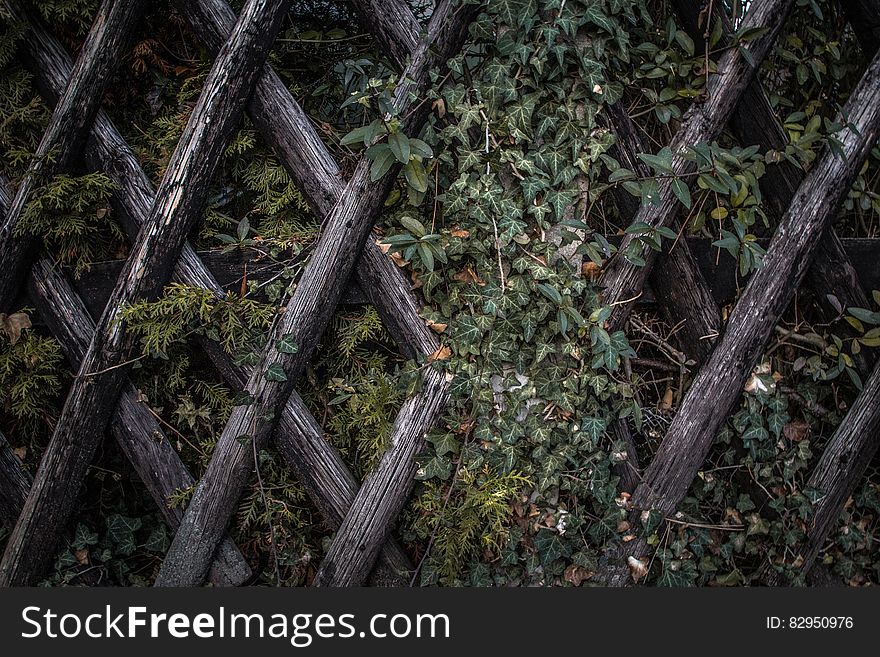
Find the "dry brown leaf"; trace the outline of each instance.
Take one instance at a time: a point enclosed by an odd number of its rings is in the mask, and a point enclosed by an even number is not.
[[[410,262],[406,260],[397,252],[395,252],[390,255],[391,258],[397,266],[402,268],[406,267]]]
[[[376,240],[375,243],[376,245],[383,254],[388,254],[390,249],[391,245],[386,243],[381,240]]]
[[[593,576],[593,572],[581,566],[575,565],[570,565],[565,569],[564,576],[564,580],[579,588],[584,581],[589,579]]]
[[[446,111],[445,102],[443,98],[437,98],[432,104],[432,109],[436,111],[438,118],[444,118]]]
[[[629,556],[627,560],[633,579],[636,583],[646,576],[648,572],[648,567],[644,560],[637,559],[633,556]]]
[[[673,391],[671,387],[667,387],[665,391],[662,399],[659,405],[659,410],[669,410],[672,408],[674,397]]]
[[[805,421],[800,419],[796,419],[786,424],[783,428],[783,434],[786,439],[795,442],[799,442],[805,439],[809,435],[810,429],[810,425]]]
[[[587,259],[581,266],[581,271],[582,275],[592,280],[597,279],[601,275],[602,269],[599,265]]]
[[[11,345],[15,345],[20,338],[22,330],[33,327],[27,314],[21,313],[14,313],[8,316],[4,313],[0,313],[0,328],[6,335]]]
[[[84,566],[89,564],[89,552],[87,548],[83,548],[74,551],[74,555],[76,559],[79,564]]]
[[[426,324],[430,329],[439,334],[444,333],[448,327],[448,324],[444,323],[435,322],[431,320],[427,320]]]
[[[464,283],[474,283],[480,286],[484,286],[485,282],[477,275],[471,267],[467,267],[466,269],[453,275],[454,279]]]
[[[447,360],[451,357],[452,353],[450,347],[444,345],[428,356],[428,362],[431,362]]]
[[[12,449],[13,454],[20,460],[23,461],[25,460],[27,453],[27,446],[17,447]]]
[[[451,231],[451,236],[459,238],[466,238],[470,236],[470,232],[464,229],[456,228]]]

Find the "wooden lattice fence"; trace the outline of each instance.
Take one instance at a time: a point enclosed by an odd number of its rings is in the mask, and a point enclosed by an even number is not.
[[[224,531],[253,470],[256,453],[271,439],[336,534],[316,576],[315,585],[409,584],[414,567],[390,533],[414,483],[414,459],[448,399],[448,381],[441,371],[424,367],[422,390],[404,401],[383,458],[360,486],[293,388],[351,280],[379,312],[387,329],[408,358],[426,358],[439,349],[438,340],[419,317],[420,301],[409,282],[368,236],[398,172],[395,167],[374,184],[363,156],[347,181],[305,114],[266,59],[289,3],[284,0],[248,0],[237,18],[224,0],[179,0],[177,8],[216,61],[158,189],[154,188],[99,101],[145,5],[137,0],[104,0],[76,63],[21,2],[3,0],[5,12],[29,27],[23,53],[54,113],[27,175],[12,193],[5,179],[0,186],[3,219],[0,231],[0,310],[7,311],[25,283],[30,297],[78,370],[38,471],[31,482],[2,439],[0,446],[0,513],[15,524],[0,566],[0,585],[28,585],[40,578],[76,508],[77,495],[101,438],[108,427],[176,534],[158,577],[158,586],[239,585],[251,576],[247,563]],[[209,339],[201,346],[232,389],[248,391],[252,403],[235,407],[186,511],[166,504],[171,493],[195,481],[127,378],[134,343],[116,316],[127,304],[156,297],[171,279],[224,295],[219,279],[185,239],[204,204],[211,175],[238,122],[245,111],[323,222],[320,238],[255,367],[238,366]],[[606,300],[614,309],[608,327],[621,329],[650,282],[654,300],[668,318],[684,327],[678,337],[699,371],[652,462],[640,471],[630,430],[621,421],[612,430],[631,447],[620,477],[635,515],[653,509],[667,516],[675,513],[785,307],[803,282],[843,307],[868,305],[859,273],[830,224],[867,153],[880,136],[880,56],[875,56],[844,110],[853,128],[841,134],[843,158],[827,151],[806,176],[791,165],[774,168],[765,195],[780,224],[762,268],[752,276],[725,325],[705,274],[684,239],[667,255],[643,248],[643,268],[619,256],[603,272]],[[66,171],[81,155],[91,169],[103,170],[116,185],[113,204],[133,247],[127,261],[115,268],[116,285],[84,301],[33,239],[14,234],[38,175]],[[742,28],[768,28],[760,37],[726,52],[709,82],[705,98],[687,113],[669,147],[677,154],[687,145],[714,140],[730,124],[742,141],[770,149],[784,148],[785,136],[755,75],[795,0],[755,0]],[[419,128],[430,106],[419,100],[428,86],[429,74],[461,49],[479,5],[441,0],[424,30],[401,0],[353,0],[363,22],[402,71],[393,101],[409,127]],[[880,373],[866,349],[855,362],[867,385],[830,441],[809,483],[823,492],[801,567],[808,571],[839,511],[875,453],[880,435]],[[598,576],[611,585],[626,585],[651,549],[641,537],[611,549]],[[615,157],[635,171],[641,168],[637,153],[647,152],[624,107],[612,106],[602,118],[617,137]],[[676,197],[669,181],[660,183],[660,204],[640,207],[624,194],[619,201],[635,220],[657,227],[673,225]],[[877,1],[850,0],[843,3],[866,52],[878,50]],[[697,44],[703,39],[704,7],[696,0],[672,0],[681,21]],[[694,163],[678,157],[672,163],[676,177],[690,174]],[[103,308],[95,322],[87,306]],[[267,379],[268,370],[285,374]]]

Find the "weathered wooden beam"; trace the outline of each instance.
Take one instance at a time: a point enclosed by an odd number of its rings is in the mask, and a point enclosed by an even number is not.
[[[15,454],[2,433],[0,433],[0,523],[11,531],[20,514],[32,482],[32,477]]]
[[[325,222],[314,251],[283,313],[272,329],[265,349],[246,388],[254,401],[251,405],[235,407],[216,447],[214,455],[198,487],[157,579],[157,585],[173,586],[198,585],[203,579],[207,561],[243,488],[246,476],[252,465],[254,452],[264,445],[274,426],[271,410],[284,403],[309,359],[339,300],[345,281],[351,273],[368,236],[372,225],[398,172],[395,166],[377,183],[370,180],[370,161],[362,156],[351,179]],[[425,103],[413,104],[412,98],[419,99],[426,88],[430,69],[460,47],[466,33],[467,22],[460,20],[439,20],[443,14],[438,8],[428,31],[395,89],[393,105],[404,119],[402,129],[411,133],[421,124],[428,110]],[[266,378],[269,372],[284,374]]]
[[[798,551],[793,563],[801,572],[810,572],[829,535],[834,528],[847,501],[877,452],[880,441],[880,364],[878,364],[843,420],[831,438],[806,484],[807,488],[819,491],[822,496],[814,503],[805,543]],[[785,582],[781,571],[769,570],[765,582],[771,585],[778,585]]]
[[[373,36],[378,40],[379,44],[399,69],[403,69],[418,46],[421,27],[409,7],[398,0],[352,0],[352,3],[360,18],[362,23]]]
[[[138,390],[129,381],[123,384],[118,404],[110,421],[110,432],[155,502],[165,521],[173,531],[179,524],[184,510],[179,506],[170,506],[169,501],[175,492],[192,486],[195,480],[181,460],[156,419],[139,399]],[[49,325],[75,370],[85,353],[96,327],[72,288],[49,259],[43,256],[34,263],[28,282],[28,287],[40,314]],[[215,555],[209,580],[217,586],[237,586],[248,580],[252,572],[231,537],[225,536]]]
[[[110,424],[113,436],[152,497],[164,519],[173,530],[178,526],[183,509],[169,506],[169,499],[177,490],[188,488],[195,481],[172,446],[155,418],[138,399],[137,390],[128,382],[124,387]],[[62,274],[45,255],[39,255],[29,274],[27,284],[31,298],[40,314],[58,340],[72,368],[76,370],[94,332],[94,325],[83,304]],[[11,531],[22,510],[33,482],[33,476],[23,468],[0,434],[0,515]],[[216,586],[238,586],[251,577],[251,570],[230,537],[224,537],[215,555],[208,580]],[[0,216],[9,208],[10,200],[5,179],[0,175]]]
[[[317,216],[323,220],[327,217],[340,197],[345,186],[345,180],[339,167],[314,129],[313,125],[271,66],[267,63],[248,106],[248,113],[260,134],[273,149]],[[370,239],[365,247],[354,275],[376,307],[386,328],[406,355],[412,359],[423,352],[426,328],[418,316],[419,304],[406,277]],[[235,15],[225,0],[196,0],[192,2],[177,1],[177,7],[204,46],[212,53],[219,49],[234,23]],[[409,22],[400,12],[380,13],[376,11],[372,20],[374,24],[389,22],[389,26],[380,34],[390,34],[396,26]],[[359,0],[364,7],[372,0]],[[417,42],[417,31],[411,40]]]
[[[758,360],[770,334],[801,283],[825,233],[870,149],[880,134],[880,55],[876,55],[844,107],[843,114],[854,128],[843,131],[840,136],[845,159],[826,150],[805,178],[773,237],[763,265],[750,280],[728,321],[724,335],[692,384],[631,501],[635,510],[656,510],[665,516],[673,512],[685,495],[714,441],[718,429],[740,396],[743,383]],[[645,557],[651,550],[642,536],[621,546],[622,561],[607,569],[603,576],[609,584],[622,585],[629,581],[625,559]]]
[[[743,29],[767,27],[767,32],[740,48],[727,50],[718,63],[718,72],[708,78],[705,101],[695,103],[686,113],[670,145],[673,175],[659,182],[659,202],[655,205],[643,205],[634,220],[654,227],[669,226],[674,220],[681,206],[672,189],[673,180],[692,173],[697,165],[683,157],[683,152],[693,145],[710,141],[719,135],[729,120],[742,94],[748,87],[794,5],[794,0],[767,0],[753,5],[743,22]],[[622,328],[635,300],[641,295],[656,258],[656,252],[638,242],[636,236],[626,235],[622,240],[620,251],[606,266],[601,282],[605,290],[605,302],[614,305],[607,324],[612,331]],[[646,264],[639,267],[626,259],[623,254],[634,247]]]
[[[698,364],[706,359],[722,329],[722,322],[719,309],[706,280],[691,252],[688,240],[678,240],[669,250],[660,255],[650,273],[648,281],[660,308],[670,326],[678,326],[676,336],[683,351]],[[612,155],[626,167],[644,177],[651,177],[652,173],[645,163],[638,158],[637,154],[648,152],[633,123],[621,103],[606,107],[608,121],[616,137],[616,142],[612,149]],[[640,210],[640,201],[620,187],[616,189],[615,202],[625,218],[633,220]]]
[[[282,272],[287,262],[268,262],[263,254],[248,250],[225,252],[218,250],[199,251],[195,254],[215,281],[208,289],[216,290],[218,294],[239,291],[245,273],[252,279],[270,278]],[[737,261],[726,252],[712,246],[712,239],[698,237],[685,238],[689,251],[705,281],[712,300],[718,306],[733,303],[752,275],[739,276]],[[99,316],[111,294],[116,280],[124,266],[125,260],[115,260],[95,263],[72,282],[93,318]],[[842,238],[841,242],[848,258],[852,263],[865,292],[880,289],[880,269],[876,266],[880,258],[880,238]],[[340,303],[344,305],[362,305],[373,301],[362,286],[363,276],[348,282]],[[637,307],[659,305],[658,298],[663,298],[653,291],[653,274],[642,296],[636,303]],[[404,293],[411,294],[411,287],[403,277]],[[770,239],[759,239],[757,243],[766,248]],[[417,353],[424,353],[429,344],[418,348]],[[617,245],[619,240],[612,236],[608,242]],[[185,282],[179,273],[175,273],[175,280]],[[366,288],[373,290],[375,286],[367,283]],[[410,339],[411,344],[419,345],[419,341]],[[391,335],[397,340],[398,332]]]
[[[818,254],[808,272],[806,280],[829,321],[839,313],[827,295],[833,295],[841,307],[868,307],[868,301],[859,281],[859,276],[834,230],[829,226],[826,237],[821,241]],[[748,87],[731,118],[731,127],[743,145],[758,144],[765,150],[784,151],[788,141],[784,128],[774,113],[760,80],[755,78]],[[783,159],[777,164],[769,166],[760,182],[763,197],[772,214],[779,219],[785,214],[803,179],[804,173],[787,160]],[[698,48],[705,48],[704,31],[698,24],[702,3],[697,0],[672,0],[672,4]],[[871,372],[874,354],[869,350],[863,350],[854,357],[855,366],[863,377]],[[714,20],[721,21],[723,37],[719,45],[724,46],[729,39],[732,29],[722,7],[715,5]],[[878,11],[880,6],[877,0],[868,0]],[[871,48],[873,44],[863,42],[863,48]],[[851,333],[847,324],[840,329]],[[875,44],[869,52],[872,56],[876,50]],[[865,16],[856,16],[862,21]]]
[[[130,41],[135,23],[141,14],[145,4],[144,0],[103,0],[72,71],[69,83],[61,95],[41,140],[16,191],[0,228],[0,261],[3,265],[0,275],[0,309],[7,310],[25,278],[29,264],[41,239],[39,235],[27,234],[14,236],[34,189],[53,175],[67,170],[78,154],[87,132],[84,128],[90,125],[99,108],[106,87]],[[3,0],[2,5],[13,21],[27,23],[27,12],[13,0]]]
[[[248,0],[231,36],[212,67],[157,192],[149,218],[140,233],[110,303],[97,324],[96,331],[72,385],[22,514],[8,542],[0,567],[0,585],[20,585],[33,582],[45,566],[60,533],[73,512],[79,489],[123,384],[133,344],[117,315],[127,305],[157,296],[168,281],[183,248],[189,228],[201,213],[213,172],[240,119],[287,8],[286,0]],[[214,549],[206,558],[205,572],[213,558]],[[213,547],[219,544],[222,531]]]
[[[276,446],[330,526],[338,527],[358,488],[358,483],[338,453],[324,437],[320,426],[311,415],[302,400],[294,392],[284,407],[276,437]],[[141,226],[147,221],[156,192],[134,154],[110,119],[101,111],[97,116],[85,148],[86,162],[91,168],[104,170],[118,187],[112,198],[114,210],[129,238],[135,241]],[[64,86],[71,67],[69,58],[60,45],[41,25],[33,24],[26,44],[36,82],[49,102],[53,102]],[[210,290],[217,296],[223,296],[223,289],[190,246],[186,244],[174,272],[174,279],[185,284]],[[399,574],[408,572],[413,567],[399,545],[391,540],[381,554],[381,565],[374,574],[374,583],[406,582]],[[205,338],[200,340],[201,346],[230,387],[240,391],[251,371],[234,364],[215,342]],[[112,286],[101,299],[99,305],[89,307],[94,318],[99,318],[112,291]],[[241,254],[228,254],[234,259]],[[234,17],[226,36],[234,24]]]

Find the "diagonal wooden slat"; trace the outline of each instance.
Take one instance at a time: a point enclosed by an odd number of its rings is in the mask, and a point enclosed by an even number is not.
[[[718,136],[728,122],[738,101],[755,76],[757,69],[772,45],[787,16],[794,6],[794,0],[762,0],[753,3],[743,22],[743,29],[767,27],[767,31],[741,48],[728,50],[718,62],[718,73],[709,77],[706,87],[707,99],[691,107],[685,115],[669,147],[672,152],[672,169],[676,179],[695,171],[696,164],[682,157],[683,151],[694,144],[710,141]],[[656,252],[644,245],[640,245],[635,236],[627,234],[621,242],[620,251],[605,268],[601,281],[605,289],[605,303],[614,305],[608,323],[609,331],[622,328],[635,300],[640,296],[656,258]],[[659,182],[659,202],[655,205],[643,205],[634,221],[657,227],[670,225],[677,214],[680,204],[672,189],[672,177]],[[633,246],[646,265],[638,267],[626,259],[623,254]]]
[[[23,464],[13,452],[4,435],[0,432],[0,521],[7,529],[12,530],[24,504],[32,481],[30,474],[25,470]]]
[[[824,305],[830,319],[839,313],[829,302],[828,295],[834,295],[841,307],[868,307],[868,301],[855,269],[833,228],[829,228],[826,237],[821,241],[818,254],[810,269],[806,280],[819,302]],[[787,133],[774,113],[760,80],[756,79],[748,86],[731,119],[731,127],[744,146],[758,144],[764,150],[784,151],[788,141]],[[769,166],[760,182],[763,198],[776,218],[784,216],[805,174],[785,159],[777,164]],[[698,25],[702,5],[698,0],[672,0],[672,4],[698,48],[705,48],[703,32]],[[855,365],[862,376],[869,376],[873,363],[872,350],[863,350],[854,356]],[[880,4],[875,0],[866,0],[850,9],[852,23],[862,23],[867,19],[863,14],[864,4],[872,3],[874,12],[880,13]],[[721,21],[723,35],[719,47],[725,46],[732,30],[723,8],[715,7],[715,20]],[[877,51],[877,42],[862,41],[862,47],[871,56]]]
[[[79,152],[85,133],[84,128],[90,125],[99,108],[105,89],[131,38],[134,26],[145,5],[144,0],[103,0],[72,71],[69,84],[61,95],[42,138],[15,193],[0,229],[0,262],[4,263],[0,276],[0,309],[7,310],[27,273],[27,268],[40,240],[39,236],[29,234],[14,239],[13,234],[21,219],[33,190],[43,181],[55,174],[67,170]],[[1,6],[16,23],[28,23],[27,13],[15,2],[4,0]]]
[[[843,420],[831,438],[806,484],[806,488],[817,490],[823,495],[814,505],[805,543],[792,561],[802,572],[809,573],[849,498],[880,446],[880,364],[878,364]],[[764,582],[771,585],[783,584],[781,573],[769,571]]]
[[[282,410],[276,442],[278,449],[329,524],[338,527],[358,488],[357,482],[336,450],[324,439],[322,430],[297,394],[293,393]],[[147,221],[156,191],[140,166],[136,157],[105,113],[100,110],[85,146],[85,158],[91,168],[104,170],[118,187],[113,196],[113,205],[126,233],[132,240],[136,239],[141,225]],[[70,73],[70,61],[60,44],[40,25],[32,23],[26,45],[36,80],[43,94],[51,104],[63,88]],[[192,248],[185,245],[174,271],[174,280],[211,291],[218,296],[223,296],[223,290]],[[200,338],[200,344],[228,384],[235,390],[241,390],[249,375],[249,370],[234,364],[214,341]],[[381,555],[381,566],[374,575],[376,583],[392,583],[413,567],[399,545],[391,539]],[[386,304],[401,296],[412,296],[407,283],[395,269],[388,276],[387,263],[382,262],[383,274],[378,283]],[[404,315],[398,323],[386,326],[399,344],[418,345],[410,336],[418,336],[424,325],[417,317],[414,321]],[[301,163],[332,161],[328,153],[324,156],[305,153],[297,161]],[[282,93],[270,87],[269,97],[294,102],[285,88]],[[286,106],[280,104],[267,110],[282,121]],[[235,23],[234,13],[225,32],[217,33],[227,37]],[[250,107],[252,112],[261,87],[262,83],[257,85]],[[321,184],[308,186],[320,196]],[[285,152],[290,152],[289,141],[274,142],[285,146]],[[396,331],[396,326],[404,326],[405,332]],[[297,116],[296,112],[288,112],[286,117]],[[307,167],[313,173],[322,169]],[[197,0],[200,5],[210,0]]]
[[[101,318],[35,477],[34,485],[0,563],[0,586],[30,583],[40,574],[64,524],[71,517],[77,493],[124,381],[132,348],[123,323],[116,320],[121,308],[138,300],[156,296],[168,279],[184,245],[189,228],[202,209],[210,181],[221,154],[236,127],[286,11],[287,3],[280,0],[248,0],[229,40],[212,67],[199,98],[169,164],[146,224],[142,228],[110,303]]]
[[[248,113],[260,134],[273,149],[317,216],[324,221],[341,196],[346,182],[339,167],[315,130],[311,122],[271,66],[267,64],[248,105]],[[418,316],[420,306],[408,280],[389,258],[383,255],[373,241],[368,241],[361,255],[355,274],[361,286],[377,309],[386,328],[406,355],[411,358],[431,353],[439,346],[435,337]],[[235,21],[235,15],[224,0],[198,0],[187,2],[178,0],[177,6],[203,45],[211,52],[216,52],[222,44]],[[401,12],[380,13],[377,5],[372,21],[373,25],[389,21],[391,26],[400,22]],[[372,0],[358,0],[364,12]],[[387,27],[379,33],[389,33],[392,27]]]
[[[211,463],[197,489],[157,579],[157,585],[195,585],[202,581],[207,558],[211,553],[242,489],[253,460],[253,450],[262,447],[273,428],[274,418],[266,413],[286,400],[337,304],[345,281],[352,271],[373,223],[398,172],[395,166],[377,183],[370,180],[370,161],[363,156],[343,194],[326,220],[312,256],[282,314],[271,330],[267,346],[246,388],[255,401],[250,405],[235,408],[217,444]],[[420,125],[428,109],[425,103],[412,103],[411,98],[419,99],[427,84],[429,72],[435,63],[443,61],[461,45],[466,31],[458,20],[441,25],[432,19],[429,35],[420,45],[395,90],[393,104],[403,118],[402,129],[411,132]],[[292,354],[275,349],[282,338],[297,345],[298,351]],[[264,375],[271,368],[285,372],[285,381],[268,381]],[[248,447],[237,439],[247,435]]]
[[[357,482],[339,455],[324,438],[319,424],[311,415],[302,400],[294,392],[282,411],[276,443],[285,461],[292,469],[327,522],[337,528],[357,491]],[[129,238],[136,239],[140,226],[146,223],[156,192],[133,153],[106,114],[102,110],[97,116],[85,148],[86,163],[94,169],[104,169],[118,187],[112,198],[113,206]],[[60,44],[38,24],[31,24],[27,47],[36,80],[43,94],[51,104],[64,85],[70,72],[70,61]],[[190,246],[186,244],[174,272],[174,279],[182,283],[209,290],[219,297],[223,296],[223,290]],[[200,344],[229,386],[239,391],[246,381],[250,371],[232,363],[228,356],[212,340],[200,338]],[[394,582],[396,573],[409,572],[411,565],[399,545],[391,541],[382,554],[382,572],[376,572],[377,582]]]
[[[739,397],[743,383],[759,357],[768,337],[803,279],[817,251],[824,232],[830,224],[867,154],[880,135],[880,57],[878,53],[851,95],[842,113],[853,127],[840,134],[845,159],[827,150],[805,178],[771,242],[764,264],[749,281],[728,322],[725,334],[696,378],[631,500],[634,510],[653,509],[665,515],[673,512],[685,495],[713,443],[718,429]],[[622,555],[625,559],[645,557],[651,550],[642,536],[623,545]],[[629,580],[625,562],[617,564],[604,574],[609,584],[625,585]]]
[[[676,241],[669,251],[659,255],[649,275],[650,284],[663,314],[669,324],[677,327],[676,336],[683,351],[694,360],[697,366],[707,358],[722,328],[720,311],[685,239]],[[617,139],[611,153],[626,167],[644,177],[651,177],[652,173],[645,163],[636,156],[640,153],[648,152],[635,126],[624,108],[619,103],[607,108],[611,127]],[[640,201],[621,188],[616,196],[616,203],[627,218],[633,219],[639,213]]]
[[[178,524],[183,512],[182,508],[169,506],[168,501],[175,491],[192,485],[194,480],[156,420],[144,404],[139,402],[137,390],[130,383],[125,385],[111,422],[111,433],[152,497],[164,519],[173,530]],[[94,323],[88,315],[82,302],[46,255],[39,255],[27,280],[31,298],[57,338],[69,362],[75,369],[84,355],[94,331]],[[0,518],[12,529],[22,510],[33,481],[31,474],[24,469],[4,441],[0,448]],[[210,570],[209,579],[216,586],[237,586],[252,576],[250,569],[233,541],[224,536]],[[0,175],[0,216],[11,203],[5,181]]]

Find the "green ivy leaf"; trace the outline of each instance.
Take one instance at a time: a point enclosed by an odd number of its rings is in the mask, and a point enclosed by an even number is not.
[[[276,344],[276,350],[282,353],[289,354],[296,354],[299,350],[299,346],[296,342],[293,334],[285,334]]]
[[[287,381],[288,377],[282,366],[278,363],[272,363],[267,369],[264,375],[264,378],[269,381],[276,382],[282,382]]]

